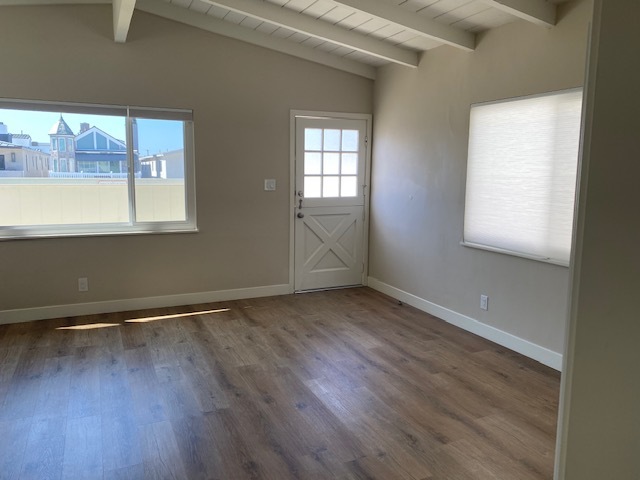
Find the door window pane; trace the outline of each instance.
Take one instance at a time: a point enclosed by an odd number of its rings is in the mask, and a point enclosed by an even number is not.
[[[340,173],[340,153],[325,153],[323,157],[323,175],[336,175]]]
[[[353,152],[358,152],[358,130],[342,130],[342,151]]]
[[[326,151],[340,151],[341,143],[341,130],[335,129],[324,129],[324,144],[323,149]]]
[[[353,197],[357,196],[357,176],[342,176],[341,179],[341,197]]]
[[[344,175],[357,175],[358,153],[342,153],[342,164],[341,173]]]
[[[304,175],[316,175],[321,174],[322,154],[317,152],[305,152]]]
[[[322,196],[325,198],[334,198],[340,196],[340,177],[336,176],[324,176],[323,179],[323,189]]]
[[[315,150],[319,151],[322,150],[322,129],[315,129],[305,128],[305,150]]]
[[[304,179],[304,194],[306,198],[318,198],[322,197],[321,187],[322,181],[322,177],[318,176],[306,176]]]

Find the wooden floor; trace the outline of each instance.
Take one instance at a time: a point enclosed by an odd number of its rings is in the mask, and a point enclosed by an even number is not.
[[[123,479],[156,478],[233,480],[244,479],[521,480],[552,479],[559,375],[550,369],[366,288],[163,309],[91,316],[0,326],[0,479]]]

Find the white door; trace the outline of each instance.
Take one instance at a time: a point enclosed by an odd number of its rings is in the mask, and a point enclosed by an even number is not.
[[[364,267],[365,180],[366,176],[367,121],[362,119],[308,118],[298,116],[295,121],[296,140],[295,147],[295,210],[294,287],[296,291],[331,288],[363,284]]]

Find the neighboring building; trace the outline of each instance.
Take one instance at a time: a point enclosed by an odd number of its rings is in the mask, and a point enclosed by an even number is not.
[[[126,142],[117,139],[97,127],[92,127],[87,123],[80,123],[80,133],[76,135],[61,115],[49,131],[50,143],[33,141],[29,134],[11,134],[4,123],[0,122],[0,171],[6,172],[1,176],[51,176],[61,176],[54,174],[75,173],[89,176],[96,175],[122,175],[128,173]],[[140,170],[137,149],[137,121],[133,119],[133,138],[135,171],[139,176]],[[17,174],[24,171],[24,175]],[[170,171],[176,170],[170,167]],[[6,173],[10,171],[14,174]]]
[[[76,171],[84,173],[127,173],[127,148],[125,142],[117,139],[108,134],[97,127],[91,127],[86,123],[81,123],[81,133],[75,137],[75,145]]]
[[[50,155],[34,148],[3,141],[0,141],[0,176],[47,177],[50,169]]]
[[[60,114],[60,119],[53,125],[49,133],[51,149],[52,170],[56,172],[76,172],[75,147],[75,135]]]
[[[7,142],[11,142],[11,136],[8,132],[8,127],[2,122],[0,122],[0,141]]]
[[[32,139],[30,135],[21,133],[22,134],[9,134],[10,139],[9,142],[13,144],[22,146],[27,147],[31,147],[32,145]]]
[[[179,149],[145,157],[141,157],[140,161],[141,165],[141,174],[142,178],[185,178],[184,165],[184,149]]]
[[[31,143],[31,147],[41,151],[49,155],[50,153],[50,143],[41,142],[37,141],[32,141]]]
[[[128,168],[127,161],[127,147],[125,142],[117,139],[95,126],[91,127],[88,123],[81,123],[79,135],[75,135],[61,115],[59,120],[53,126],[49,134],[50,138],[50,148],[54,172],[65,172],[89,174],[125,174]],[[134,118],[132,127],[133,131],[134,149],[137,147],[137,124]],[[140,171],[137,152],[134,150],[135,168],[136,172]]]

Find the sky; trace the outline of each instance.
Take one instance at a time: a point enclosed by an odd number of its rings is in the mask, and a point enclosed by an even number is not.
[[[183,130],[181,121],[138,119],[139,150],[142,155],[153,154],[183,148]],[[9,133],[16,134],[22,133],[31,135],[33,141],[49,143],[49,132],[54,124],[58,121],[61,113],[51,112],[39,112],[19,110],[0,109],[0,121],[6,125]],[[78,135],[80,128],[80,123],[87,122],[91,127],[96,126],[116,139],[124,141],[126,138],[124,117],[83,114],[63,113],[62,116],[73,132]]]

